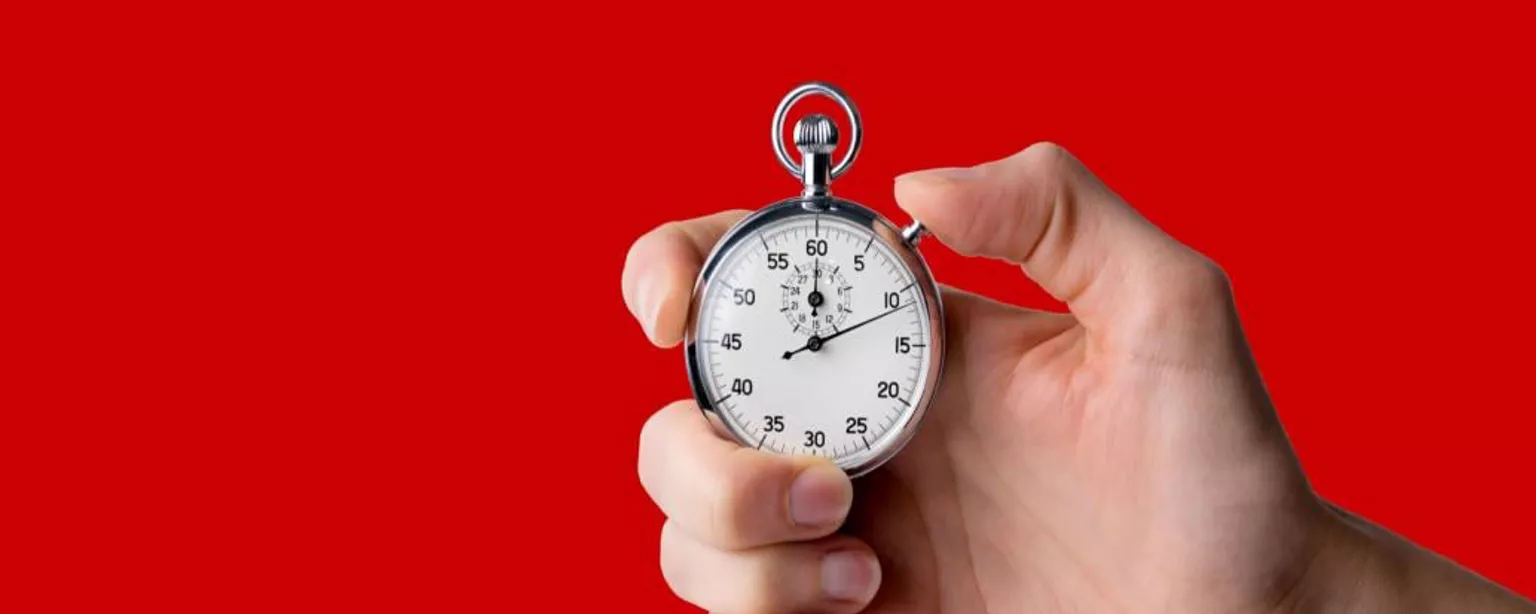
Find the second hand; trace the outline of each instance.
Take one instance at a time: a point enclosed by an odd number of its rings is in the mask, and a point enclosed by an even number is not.
[[[903,309],[912,306],[913,302],[908,303],[891,309],[824,338],[814,335],[810,337],[805,345],[797,349],[785,352],[782,357],[786,360],[791,359],[794,355],[807,350],[818,351],[829,341]]]

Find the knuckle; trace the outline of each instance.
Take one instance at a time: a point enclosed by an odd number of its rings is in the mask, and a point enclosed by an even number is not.
[[[677,530],[669,520],[663,527],[661,533],[659,562],[663,578],[670,590],[675,594],[686,599],[690,591],[691,566],[678,541]]]
[[[636,239],[630,246],[626,253],[621,278],[621,285],[626,302],[633,312],[639,306],[633,302],[641,299],[636,294],[641,278],[646,276],[648,268],[651,268],[664,251],[667,243],[666,237],[676,231],[669,228],[677,222],[669,222],[659,226]]]
[[[707,256],[708,251],[718,239],[721,230],[716,229],[716,223],[722,219],[730,219],[729,215],[732,211],[719,214],[687,222],[674,222],[675,226],[667,231],[689,248],[690,253],[700,260]]]
[[[771,556],[734,554],[711,550],[700,544],[691,542],[681,530],[669,522],[663,526],[659,559],[662,576],[669,590],[683,600],[705,609],[725,609],[741,612],[767,612],[782,611],[784,603],[780,593],[785,589],[787,573]]]
[[[651,234],[653,240],[661,242],[663,244],[676,241],[689,236],[689,225],[684,222],[673,220],[664,223],[658,226]]]
[[[1172,285],[1177,297],[1200,301],[1223,301],[1229,298],[1231,294],[1230,279],[1222,268],[1212,260],[1200,254],[1191,252],[1175,270],[1179,282]]]
[[[686,237],[686,227],[682,222],[674,221],[668,221],[657,226],[637,239],[631,246],[626,256],[627,266],[638,267],[646,263],[645,261],[665,253],[680,237]]]
[[[632,243],[626,255],[626,263],[631,266],[640,264],[640,260],[649,252],[654,249],[658,241],[673,232],[671,228],[677,222],[666,222],[656,227],[641,236]]]
[[[634,266],[638,263],[638,259],[648,241],[649,233],[635,239],[630,245],[626,253],[625,260],[625,265],[626,271],[633,271]]]
[[[1014,198],[1029,205],[1017,208],[1020,219],[1016,228],[1006,230],[1014,237],[1025,237],[1024,241],[1017,241],[1016,249],[1023,250],[1016,257],[1021,262],[1031,263],[1037,253],[1061,255],[1067,253],[1066,246],[1074,235],[1078,217],[1075,192],[1071,175],[1075,161],[1067,151],[1054,143],[1042,142],[1030,146],[1018,155],[1018,178],[1013,183],[1016,191],[1028,191]],[[1042,246],[1056,245],[1055,250],[1048,247],[1042,250]]]
[[[639,480],[644,490],[655,500],[654,479],[649,470],[652,464],[646,461],[654,454],[655,447],[656,431],[659,427],[655,426],[659,412],[647,419],[641,429],[639,440],[638,454],[636,460],[636,469]]]
[[[1036,179],[1050,179],[1063,176],[1076,161],[1068,151],[1055,143],[1042,141],[1032,144],[1014,156],[1014,168],[1019,172]]]
[[[636,299],[635,293],[640,264],[640,255],[645,238],[641,237],[633,242],[626,253],[623,268],[621,274],[621,288],[626,304],[633,314],[637,306],[633,303]]]
[[[745,574],[737,579],[738,585],[734,590],[745,612],[774,612],[788,610],[798,598],[787,593],[796,593],[796,583],[789,579],[785,569],[785,561],[772,559],[767,561],[761,561],[754,565],[751,573]]]
[[[641,433],[642,446],[650,440],[667,437],[673,434],[663,432],[670,427],[678,413],[687,409],[694,403],[689,400],[681,399],[669,403],[651,415],[642,426]]]
[[[658,492],[660,476],[655,473],[668,464],[657,459],[667,449],[668,441],[674,434],[666,432],[674,421],[676,413],[686,410],[691,403],[683,399],[669,404],[651,415],[642,426],[639,438],[639,447],[637,457],[637,473],[643,489],[655,500]]]
[[[1206,314],[1228,307],[1232,301],[1232,291],[1229,277],[1218,264],[1201,254],[1186,249],[1160,268],[1161,270],[1151,291],[1156,298],[1153,302],[1162,312],[1176,314]]]
[[[751,547],[761,540],[757,537],[785,523],[786,512],[775,512],[771,507],[780,489],[778,473],[754,459],[743,449],[736,452],[717,475],[710,515],[711,535],[720,543],[728,547]],[[765,526],[764,522],[771,522],[776,526]]]

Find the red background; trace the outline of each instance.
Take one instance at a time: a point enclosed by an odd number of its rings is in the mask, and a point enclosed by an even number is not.
[[[92,603],[171,610],[320,609],[691,611],[667,593],[656,564],[660,519],[634,477],[637,430],[651,411],[687,393],[680,355],[650,348],[620,301],[619,274],[629,241],[658,223],[730,207],[752,208],[793,193],[796,184],[774,162],[765,133],[775,102],[798,81],[823,78],[845,87],[865,112],[866,148],[837,191],[904,221],[889,199],[891,177],[908,169],[983,162],[1047,138],[1065,145],[1154,221],[1229,269],[1260,366],[1307,471],[1322,494],[1527,595],[1536,595],[1533,402],[1529,399],[1531,170],[1536,162],[1530,14],[1460,1],[1443,6],[1223,3],[1133,8],[1025,3],[991,7],[806,4],[648,8],[539,3],[535,6],[193,4],[3,9],[6,114],[1,121],[5,301],[2,441],[5,575],[0,610],[46,610]],[[1025,304],[1049,303],[1008,265],[962,259],[933,242],[924,247],[941,281]]]

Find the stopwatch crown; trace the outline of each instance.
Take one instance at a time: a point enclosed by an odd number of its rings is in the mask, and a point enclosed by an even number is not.
[[[857,155],[862,141],[861,120],[857,109],[842,91],[827,83],[813,82],[803,84],[791,90],[779,104],[775,112],[772,125],[772,142],[774,151],[781,165],[802,182],[805,188],[803,194],[807,197],[829,196],[828,185],[849,168]],[[848,138],[843,159],[834,164],[831,160],[832,153],[839,145],[840,131],[830,118],[817,114],[807,116],[797,122],[793,130],[793,140],[801,155],[801,162],[797,164],[790,156],[783,138],[785,122],[791,107],[801,98],[813,94],[831,98],[839,104],[848,116]]]
[[[796,147],[803,153],[813,153],[830,155],[835,149],[839,140],[839,133],[835,123],[827,115],[813,114],[800,119],[795,125],[793,131],[793,137]]]

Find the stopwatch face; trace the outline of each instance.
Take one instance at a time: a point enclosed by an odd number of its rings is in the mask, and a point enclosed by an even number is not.
[[[732,436],[745,445],[782,454],[827,456],[852,473],[863,473],[889,458],[910,437],[936,383],[942,354],[937,297],[925,265],[885,222],[860,207],[848,204],[845,215],[799,211],[794,206],[737,227],[712,257],[697,293],[689,349],[696,393]]]

